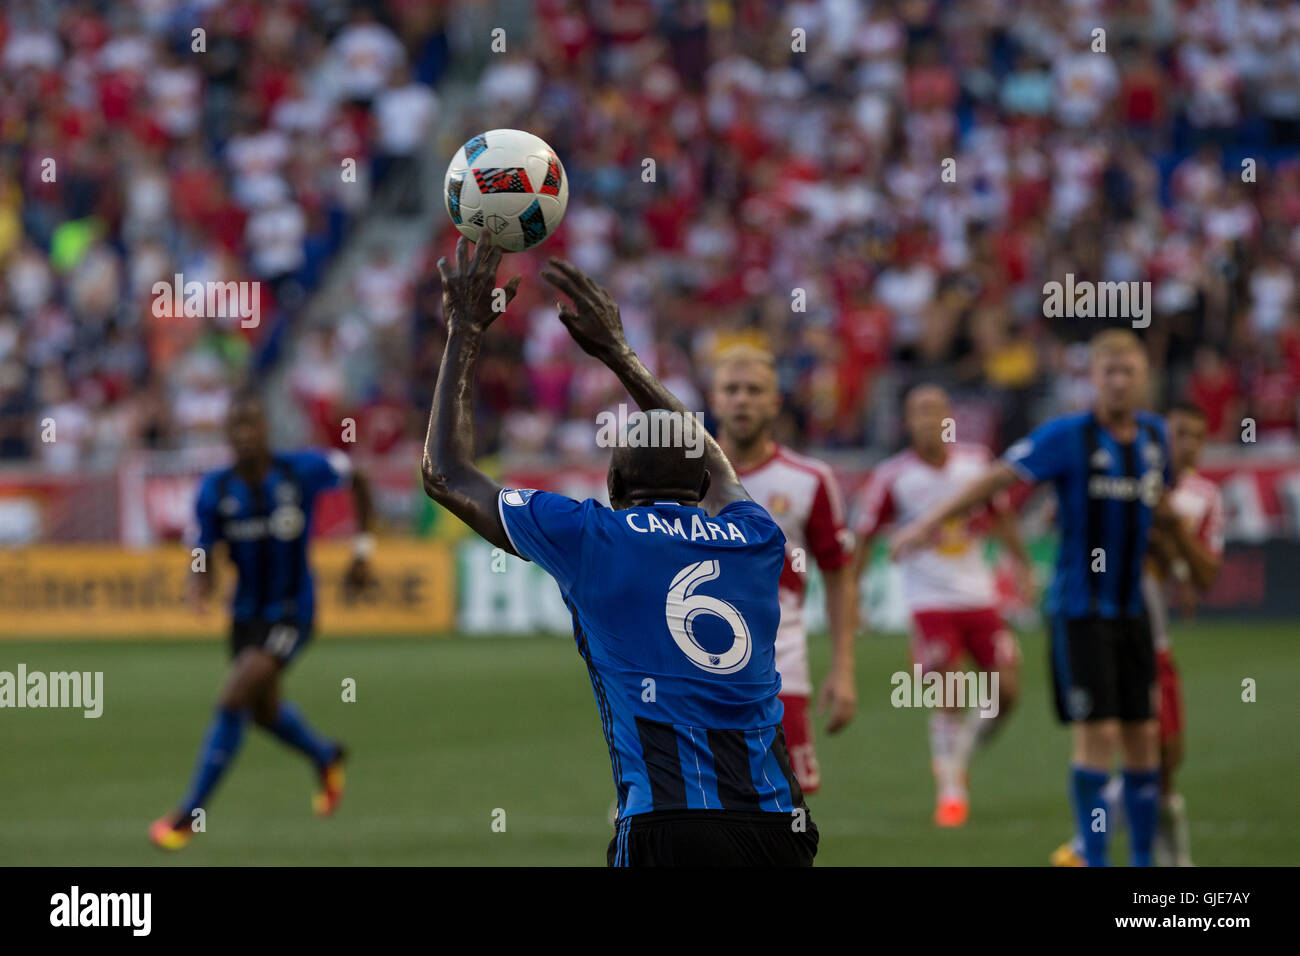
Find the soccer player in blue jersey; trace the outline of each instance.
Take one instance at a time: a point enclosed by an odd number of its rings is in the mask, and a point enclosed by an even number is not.
[[[1107,802],[1103,791],[1117,750],[1122,752],[1125,808],[1131,828],[1131,858],[1134,865],[1150,866],[1160,795],[1155,651],[1140,580],[1153,524],[1157,524],[1182,553],[1195,547],[1186,528],[1177,520],[1165,491],[1173,480],[1163,419],[1140,408],[1148,384],[1147,358],[1138,337],[1126,329],[1111,329],[1098,334],[1091,344],[1091,378],[1097,395],[1091,410],[1050,420],[1008,449],[1003,458],[957,493],[896,534],[890,545],[894,554],[904,553],[931,539],[943,522],[968,512],[1020,480],[1054,482],[1060,542],[1055,576],[1047,596],[1055,703],[1058,717],[1073,727],[1071,786],[1077,829],[1083,836],[1089,866],[1107,864]]]
[[[280,698],[280,673],[311,638],[314,613],[314,586],[308,562],[308,543],[314,503],[319,493],[350,480],[359,528],[355,557],[347,572],[345,587],[354,594],[373,583],[368,558],[374,542],[369,532],[371,504],[367,481],[342,452],[273,453],[269,444],[264,407],[254,395],[242,395],[230,407],[227,429],[235,464],[207,475],[201,482],[196,505],[198,539],[203,562],[191,577],[191,601],[200,612],[215,590],[214,574],[207,566],[219,541],[224,541],[238,578],[232,605],[231,649],[233,660],[202,746],[189,788],[176,810],[152,823],[149,839],[161,849],[178,850],[192,839],[194,812],[204,805],[238,752],[249,720],[308,757],[320,778],[320,790],[313,797],[314,810],[323,817],[332,813],[342,798],[344,747],[314,730],[292,704]]]
[[[751,501],[714,439],[649,371],[626,343],[617,307],[606,291],[569,264],[553,259],[544,277],[574,302],[559,306],[561,320],[582,348],[611,368],[644,412],[614,448],[607,479],[611,507],[531,489],[502,489],[475,467],[472,398],[477,358],[484,333],[497,314],[492,307],[500,248],[480,244],[469,262],[466,240],[459,240],[454,268],[440,260],[448,339],[435,392],[422,470],[426,492],[495,546],[542,566],[555,579],[572,614],[577,648],[587,665],[611,761],[617,797],[617,824],[606,858],[609,865],[811,865],[818,839],[786,752],[774,648],[780,613],[778,585],[784,559],[785,537],[766,511]],[[514,297],[517,276],[504,286],[505,302]]]

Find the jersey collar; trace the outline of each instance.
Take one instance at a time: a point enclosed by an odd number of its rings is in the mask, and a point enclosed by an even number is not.
[[[780,455],[782,449],[778,443],[774,442],[771,452],[763,459],[757,463],[749,467],[743,469],[735,468],[736,473],[739,478],[756,472],[769,464]]]

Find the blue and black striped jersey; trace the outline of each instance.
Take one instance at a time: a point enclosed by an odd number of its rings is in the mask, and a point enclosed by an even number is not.
[[[1070,619],[1091,616],[1110,618],[1140,616],[1146,610],[1140,583],[1154,508],[1172,477],[1164,420],[1154,413],[1139,411],[1137,436],[1133,442],[1119,443],[1089,411],[1049,420],[1006,451],[1004,458],[1025,480],[1053,482],[1057,493],[1057,520],[1060,536],[1056,573],[1047,597],[1047,612]]]
[[[576,642],[588,668],[611,759],[620,819],[649,811],[693,809],[791,812],[804,804],[786,755],[774,646],[780,615],[778,584],[785,556],[785,537],[767,512],[752,501],[733,502],[712,518],[702,509],[666,501],[622,510],[533,490],[504,490],[498,505],[514,550],[554,576],[572,614]]]
[[[337,486],[348,473],[347,456],[306,451],[274,456],[269,470],[261,482],[250,486],[230,467],[213,472],[203,478],[196,504],[197,546],[209,551],[218,540],[225,540],[238,578],[231,613],[235,621],[259,620],[294,623],[309,631],[314,611],[314,590],[307,547],[315,499],[321,491]]]

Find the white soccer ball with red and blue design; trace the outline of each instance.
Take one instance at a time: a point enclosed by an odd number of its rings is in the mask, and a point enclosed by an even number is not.
[[[553,233],[564,215],[568,197],[568,181],[558,157],[546,142],[531,133],[513,129],[496,129],[474,136],[458,150],[446,172],[443,195],[448,213],[458,230],[476,244],[482,237],[509,251],[518,252],[536,245]]]

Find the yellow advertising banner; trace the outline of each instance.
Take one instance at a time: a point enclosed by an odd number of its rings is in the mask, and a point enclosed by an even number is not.
[[[197,615],[184,600],[190,561],[189,551],[175,546],[136,551],[113,546],[81,545],[43,545],[0,552],[0,638],[46,637],[72,639],[95,638],[134,639],[226,635],[229,625],[224,602],[211,601],[206,615]],[[348,600],[341,584],[352,553],[349,541],[325,541],[312,547],[317,602],[316,625],[318,634],[359,636],[426,635],[449,632],[455,624],[455,560],[447,545],[406,539],[381,539],[371,559],[378,585],[374,593]],[[218,554],[215,558],[219,593],[225,594],[234,582],[234,569]]]

